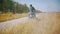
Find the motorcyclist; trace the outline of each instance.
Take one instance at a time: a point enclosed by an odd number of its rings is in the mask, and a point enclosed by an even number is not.
[[[35,9],[32,5],[31,3],[30,5],[29,12],[29,16],[30,18],[35,17],[36,17],[35,13]]]

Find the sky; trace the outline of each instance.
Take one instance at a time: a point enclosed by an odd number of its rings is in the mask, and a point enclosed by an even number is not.
[[[28,8],[31,3],[35,8],[35,9],[39,10],[43,12],[60,12],[60,0],[13,0],[15,1],[22,4],[27,4]]]

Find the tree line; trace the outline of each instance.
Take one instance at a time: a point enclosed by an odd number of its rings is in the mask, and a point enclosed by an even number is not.
[[[18,13],[28,12],[28,8],[26,4],[20,4],[17,2],[12,1],[14,0],[0,0],[0,12],[5,13],[7,12]]]
[[[29,9],[26,4],[20,4],[17,2],[12,1],[14,0],[0,0],[0,12],[4,13],[8,12],[17,13],[27,13]]]

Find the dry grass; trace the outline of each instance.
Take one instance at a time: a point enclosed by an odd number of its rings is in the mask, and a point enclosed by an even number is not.
[[[21,14],[17,14],[8,13],[4,14],[0,14],[0,22],[6,21],[19,18],[27,16],[27,14],[25,13]]]
[[[17,25],[14,26],[9,24],[6,24],[2,30],[0,27],[0,34],[30,34],[33,29],[32,30],[31,23],[27,22],[29,23],[25,22],[22,22],[24,23],[21,23]],[[28,26],[27,27],[27,25],[28,25]]]
[[[5,25],[5,26],[2,30],[1,28],[0,34],[60,34],[60,13],[43,13],[39,14],[41,16],[39,16],[35,19],[29,19],[29,21],[24,22],[20,24],[14,25],[16,26],[12,26],[9,24]]]

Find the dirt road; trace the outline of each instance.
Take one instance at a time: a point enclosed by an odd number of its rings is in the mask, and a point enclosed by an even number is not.
[[[7,24],[11,24],[9,25],[14,26],[18,24],[23,22],[24,21],[28,20],[28,17],[23,17],[25,18],[21,18],[13,20],[2,22],[0,24],[0,28],[2,28]]]
[[[29,16],[26,17],[17,19],[8,21],[2,22],[0,22],[0,30],[6,26],[4,25],[9,25],[7,24],[11,25],[11,27],[15,26],[21,23],[29,20],[30,18],[27,17]],[[36,16],[37,16],[37,15],[36,14]]]

